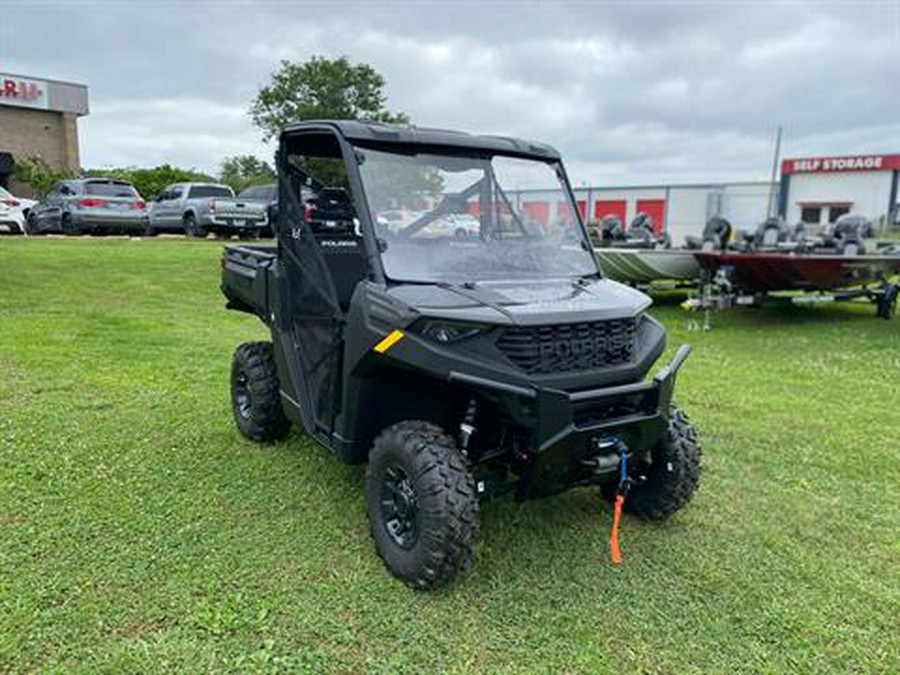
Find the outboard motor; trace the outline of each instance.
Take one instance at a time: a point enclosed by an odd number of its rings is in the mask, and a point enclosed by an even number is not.
[[[601,239],[604,241],[617,241],[625,239],[625,234],[622,222],[618,216],[614,214],[608,214],[601,219],[600,224]]]
[[[874,228],[871,220],[860,215],[846,214],[838,218],[831,233],[834,244],[844,255],[854,255],[866,253],[863,240],[874,238]]]
[[[671,238],[667,232],[657,234],[654,230],[654,222],[651,216],[644,212],[639,212],[631,222],[627,235],[628,240],[644,247],[652,247],[656,249],[671,247]]]
[[[728,220],[720,216],[713,216],[707,222],[701,237],[689,236],[685,239],[689,249],[718,250],[724,250],[731,238],[732,226]]]
[[[719,216],[713,216],[707,223],[703,235],[703,240],[704,248],[708,241],[712,244],[713,248],[717,250],[724,250],[727,246],[728,242],[731,238],[732,226],[728,220]]]
[[[650,241],[655,240],[654,224],[652,218],[646,212],[639,212],[631,222],[628,233],[628,237],[642,239],[646,241]]]
[[[787,237],[787,232],[784,223],[780,217],[769,217],[759,225],[755,234],[753,244],[755,248],[776,248],[778,243],[786,241]]]

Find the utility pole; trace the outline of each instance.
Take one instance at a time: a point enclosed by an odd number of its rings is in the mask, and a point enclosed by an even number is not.
[[[780,152],[780,148],[782,133],[782,128],[779,124],[777,131],[774,154],[770,182],[766,217],[768,218],[773,216],[772,209],[774,201],[775,185],[778,172],[778,167]]]

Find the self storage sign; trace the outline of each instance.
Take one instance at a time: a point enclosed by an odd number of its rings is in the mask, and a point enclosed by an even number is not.
[[[782,164],[782,174],[805,173],[837,172],[876,171],[900,170],[900,155],[871,155],[866,156],[829,157],[819,158],[786,159]]]
[[[5,75],[0,75],[0,105],[8,105],[37,108],[48,108],[46,84],[41,81]]]

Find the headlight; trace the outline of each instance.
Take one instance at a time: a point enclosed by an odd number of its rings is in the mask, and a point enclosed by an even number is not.
[[[440,320],[425,319],[415,323],[414,331],[425,337],[441,343],[451,343],[472,337],[486,330],[487,326],[479,324]]]

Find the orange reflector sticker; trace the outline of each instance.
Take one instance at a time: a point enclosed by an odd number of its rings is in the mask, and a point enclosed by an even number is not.
[[[394,330],[374,346],[374,351],[381,353],[387,352],[386,351],[404,337],[404,334],[399,330]]]

